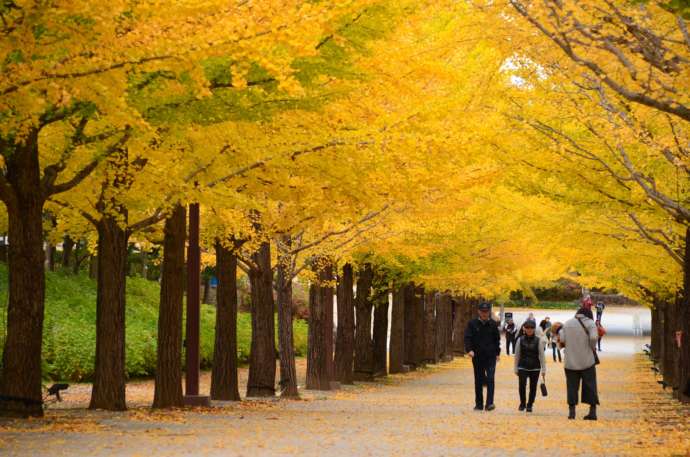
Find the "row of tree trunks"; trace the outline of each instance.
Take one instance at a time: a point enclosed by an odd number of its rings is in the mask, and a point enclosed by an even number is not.
[[[353,288],[354,278],[353,269],[350,264],[345,264],[342,269],[342,273],[339,278],[337,288],[337,311],[338,321],[335,354],[335,379],[339,382],[345,384],[353,384],[353,372],[355,331],[354,322],[354,303]]]
[[[367,263],[363,267],[359,273],[357,280],[357,294],[355,300],[356,317],[355,330],[355,348],[354,371],[354,380],[365,381],[373,380],[374,369],[373,350],[373,343],[371,330],[372,324],[372,304],[371,290],[373,279],[373,273],[371,265]]]

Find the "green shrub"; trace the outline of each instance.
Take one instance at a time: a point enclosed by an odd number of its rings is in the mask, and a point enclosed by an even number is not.
[[[43,341],[43,376],[48,380],[90,381],[93,377],[96,333],[96,283],[86,275],[74,275],[63,272],[46,272],[46,302]],[[155,372],[158,305],[160,289],[158,283],[140,278],[127,278],[126,339],[126,367],[129,378],[153,376]],[[206,369],[211,367],[215,334],[215,306],[202,305],[200,346],[201,366]],[[247,313],[240,313],[238,317],[238,357],[241,364],[248,363],[251,341],[251,316]],[[7,280],[7,265],[0,263],[0,351],[3,347],[6,332]],[[302,356],[306,355],[307,325],[305,321],[294,321],[296,355]]]

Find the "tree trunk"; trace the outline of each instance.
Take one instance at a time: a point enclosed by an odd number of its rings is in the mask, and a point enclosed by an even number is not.
[[[404,372],[405,346],[405,286],[400,286],[394,289],[392,305],[389,358],[389,371],[391,374]]]
[[[307,380],[306,385],[307,389],[322,390],[330,390],[331,374],[329,367],[329,359],[332,359],[332,346],[329,347],[329,330],[331,334],[330,341],[332,345],[332,310],[330,314],[331,326],[328,325],[329,316],[328,307],[333,305],[332,298],[332,289],[327,283],[332,280],[332,266],[327,259],[321,258],[314,261],[313,266],[317,279],[311,284],[309,294],[309,308],[310,312],[308,338]]]
[[[276,276],[276,284],[278,303],[278,321],[280,368],[280,377],[281,397],[292,398],[299,398],[297,383],[293,330],[293,305],[291,271],[291,257],[289,250],[292,238],[288,235],[284,235],[278,245],[278,262]]]
[[[355,300],[356,317],[355,338],[354,380],[367,381],[373,379],[373,345],[371,329],[372,309],[371,288],[373,277],[373,272],[370,264],[366,263],[361,271],[357,280],[357,294]]]
[[[202,280],[203,284],[203,292],[202,299],[201,303],[205,304],[209,304],[210,302],[210,276],[206,275],[205,276]]]
[[[436,302],[436,291],[429,291],[424,296],[424,355],[423,359],[428,363],[434,364],[438,362],[436,347],[436,318],[435,314]]]
[[[126,410],[125,395],[126,376],[125,357],[125,298],[127,266],[128,233],[119,225],[115,216],[104,215],[98,223],[98,259],[96,345],[94,380],[89,409]],[[126,209],[118,208],[122,213],[126,217]]]
[[[13,188],[11,198],[5,201],[8,213],[9,249],[9,289],[6,336],[0,375],[0,416],[42,416],[41,356],[44,309],[45,282],[42,217],[44,200],[40,192],[40,176],[36,132],[31,134],[25,145],[6,158],[7,179]]]
[[[658,362],[660,359],[660,350],[661,346],[660,342],[660,338],[662,334],[660,327],[660,304],[658,299],[655,296],[653,299],[653,306],[651,310],[651,352],[651,357],[654,362]]]
[[[684,277],[682,298],[678,315],[678,320],[677,331],[681,331],[681,344],[679,350],[680,363],[679,372],[679,380],[678,384],[679,388],[679,400],[686,402],[690,402],[690,227],[686,227],[684,259]]]
[[[354,322],[353,279],[353,270],[351,264],[345,264],[338,285],[337,305],[338,309],[337,313],[338,319],[337,333],[335,353],[335,374],[336,380],[344,384],[353,384],[354,341],[355,337]]]
[[[452,350],[453,342],[452,333],[453,329],[452,314],[452,299],[450,295],[445,293],[439,297],[440,315],[440,323],[439,327],[442,335],[441,342],[441,348],[440,357],[442,361],[449,361],[453,359],[453,348]]]
[[[410,282],[405,285],[403,290],[404,310],[404,364],[408,365],[412,371],[415,369],[418,363],[415,357],[415,328],[416,306],[415,287],[414,283]]]
[[[64,237],[62,254],[61,263],[63,269],[68,269],[70,265],[70,262],[74,248],[74,242],[69,235]]]
[[[415,290],[415,299],[413,323],[414,328],[413,331],[413,355],[415,366],[422,366],[425,360],[425,325],[426,321],[425,310],[425,293],[424,286],[418,286]]]
[[[212,400],[240,401],[238,382],[237,337],[237,255],[217,239],[215,245],[216,253],[216,271],[218,279],[215,333],[215,338],[210,395]]]
[[[256,252],[252,254],[252,267],[249,272],[251,287],[251,299],[252,331],[249,376],[247,390],[247,397],[271,397],[275,395],[275,384],[276,368],[274,305],[272,290],[272,276],[270,246],[269,242],[263,242]]]
[[[323,324],[325,356],[326,372],[328,381],[330,386],[331,382],[335,380],[334,349],[334,292],[333,284],[334,276],[334,270],[333,263],[330,258],[325,259],[324,274],[320,287],[321,298],[324,311],[324,320]]]
[[[158,408],[183,407],[182,374],[182,333],[185,262],[186,223],[186,211],[184,206],[178,204],[165,222],[162,263],[157,343],[157,366],[155,376],[155,383],[153,407]]]
[[[388,298],[388,290],[378,292],[374,311],[373,341],[374,349],[374,376],[387,376],[388,348],[388,311],[389,307]]]
[[[668,386],[675,386],[674,371],[675,373],[674,360],[675,347],[674,330],[675,327],[673,318],[675,307],[672,301],[667,301],[664,312],[664,358],[662,366],[663,368],[663,377]]]

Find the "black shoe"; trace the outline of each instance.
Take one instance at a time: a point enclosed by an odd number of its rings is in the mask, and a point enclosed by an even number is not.
[[[486,411],[493,411],[495,409],[495,405],[493,404],[487,404],[485,408]]]
[[[474,410],[477,411],[482,411],[483,409],[483,407],[478,405],[474,407]]]
[[[576,411],[575,406],[569,406],[569,410],[568,419],[575,419],[576,415]]]
[[[526,412],[529,413],[531,413],[533,410],[531,405],[528,405],[526,408]]]
[[[520,404],[518,410],[520,411],[524,411],[526,407],[524,404]]]
[[[597,420],[596,409],[596,405],[591,405],[590,408],[589,413],[582,419],[587,420],[591,420],[595,421]]]

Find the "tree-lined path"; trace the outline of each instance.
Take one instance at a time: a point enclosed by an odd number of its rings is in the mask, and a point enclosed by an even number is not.
[[[659,389],[648,361],[639,354],[610,354],[605,352],[598,372],[602,405],[598,423],[566,420],[565,386],[562,365],[549,363],[547,378],[550,396],[538,398],[532,415],[517,412],[516,378],[512,373],[512,358],[503,356],[497,371],[497,409],[492,412],[474,412],[471,366],[468,359],[462,358],[415,373],[389,376],[383,383],[366,383],[332,393],[306,393],[306,400],[290,402],[243,402],[209,410],[154,413],[147,409],[134,409],[126,413],[91,413],[85,416],[64,411],[50,411],[47,418],[28,422],[4,423],[0,431],[0,454],[11,456],[85,455],[98,456],[263,456],[298,455],[302,456],[399,455],[441,456],[565,455],[649,456],[651,448],[655,456],[683,456],[690,452],[690,424],[687,420],[688,409]]]

